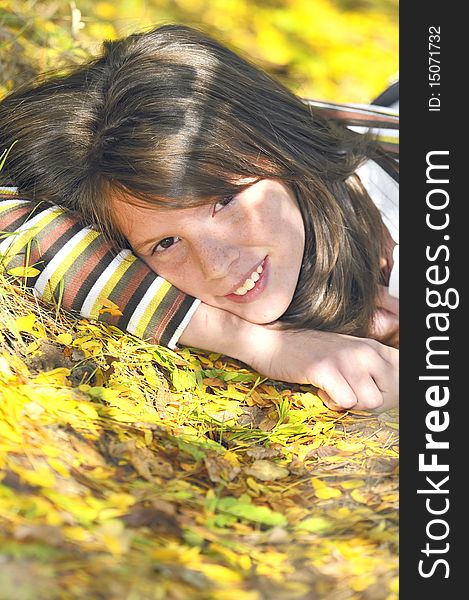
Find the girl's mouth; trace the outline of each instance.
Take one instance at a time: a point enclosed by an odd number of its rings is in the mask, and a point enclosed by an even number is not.
[[[244,282],[231,293],[226,295],[225,297],[237,303],[247,303],[253,301],[260,295],[267,285],[270,264],[270,260],[267,255],[257,268],[246,278]]]

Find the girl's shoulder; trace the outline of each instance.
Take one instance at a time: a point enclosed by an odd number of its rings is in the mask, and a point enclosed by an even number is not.
[[[386,152],[391,157],[398,159],[399,153],[399,114],[395,109],[386,107],[364,104],[344,104],[306,100],[309,105],[320,109],[322,114],[328,118],[340,122],[351,130],[360,133],[370,132],[374,138]]]

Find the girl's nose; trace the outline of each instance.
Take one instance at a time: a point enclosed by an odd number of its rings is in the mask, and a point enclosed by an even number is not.
[[[240,255],[240,251],[238,247],[231,245],[219,240],[204,240],[198,247],[198,258],[204,277],[208,280],[220,279],[228,275],[232,267]]]

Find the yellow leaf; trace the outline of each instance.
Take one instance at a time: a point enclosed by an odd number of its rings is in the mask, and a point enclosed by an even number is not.
[[[399,579],[400,578],[396,577],[392,579],[389,585],[389,587],[390,591],[397,594],[399,591]]]
[[[12,268],[7,271],[9,275],[16,277],[25,277],[23,278],[35,277],[40,274],[40,270],[34,267],[30,266],[21,266]]]
[[[70,369],[63,367],[59,367],[50,371],[39,373],[34,379],[35,384],[41,384],[56,385],[60,386],[67,387],[71,385],[67,378],[70,374]]]
[[[68,470],[63,464],[62,462],[52,457],[48,457],[47,460],[50,465],[55,471],[61,475],[66,478],[70,478],[70,474]]]
[[[101,306],[104,307],[99,310],[99,314],[109,313],[113,316],[122,316],[123,314],[121,310],[119,309],[118,305],[111,301],[111,300],[105,298],[101,300]]]
[[[316,497],[326,500],[328,499],[340,497],[342,493],[339,489],[330,487],[323,487],[318,489],[315,492]]]
[[[48,468],[44,467],[39,467],[35,470],[29,470],[31,471],[23,470],[17,472],[23,480],[30,484],[35,486],[46,487],[54,487],[56,482],[55,476],[52,471]]]
[[[239,557],[239,567],[245,571],[249,571],[251,569],[252,563],[251,559],[248,555],[244,554]]]
[[[15,324],[19,332],[24,332],[29,333],[39,338],[43,338],[47,337],[45,333],[44,328],[40,323],[36,321],[36,317],[33,313],[29,313],[29,314],[15,319]]]
[[[364,574],[353,576],[350,583],[352,589],[357,592],[363,592],[376,581],[376,577],[372,575],[364,573]]]
[[[356,443],[350,443],[344,440],[342,440],[337,443],[336,447],[340,450],[350,452],[358,452],[364,449],[364,443],[354,442]]]
[[[317,478],[312,478],[311,483],[315,490],[322,488],[327,487],[327,484],[323,481]]]
[[[366,494],[362,491],[358,489],[353,489],[350,495],[357,502],[364,504],[367,504],[369,500],[369,494]]]
[[[260,600],[261,597],[257,591],[244,590],[237,588],[231,589],[221,589],[215,590],[211,593],[211,597],[214,600]]]
[[[32,356],[41,355],[40,348],[40,343],[37,339],[28,344],[25,351],[27,355],[31,354]]]
[[[89,541],[92,535],[83,527],[70,526],[68,527],[64,527],[63,530],[64,536],[68,539],[72,541],[78,542],[82,542]]]
[[[18,432],[13,430],[11,426],[4,422],[0,421],[0,439],[5,440],[16,442],[22,442],[22,436]]]
[[[365,481],[357,479],[351,479],[340,483],[341,487],[344,489],[356,489],[364,486],[365,485]]]
[[[20,331],[31,333],[33,330],[34,326],[36,322],[36,317],[32,312],[27,315],[22,317],[15,318],[15,324],[19,332]]]
[[[78,404],[77,408],[83,413],[87,416],[93,419],[99,419],[99,414],[95,408],[90,404],[88,403],[82,402]]]
[[[98,2],[95,6],[95,11],[96,15],[102,19],[112,19],[116,14],[117,7],[110,2]]]
[[[125,527],[122,521],[116,519],[108,521],[101,525],[101,526],[97,532],[106,548],[112,555],[121,555],[127,552],[129,548],[130,540],[132,533],[129,531],[125,531]]]
[[[297,528],[300,530],[305,530],[311,533],[323,533],[323,532],[331,529],[331,522],[326,519],[322,517],[309,517],[298,524]],[[320,489],[326,489],[325,487]]]
[[[242,579],[241,575],[237,572],[221,565],[211,564],[201,564],[197,566],[197,570],[201,571],[210,579],[217,582],[217,584],[226,585],[240,583]]]
[[[70,345],[72,343],[73,339],[72,335],[69,333],[62,333],[56,336],[56,341],[66,346]]]
[[[108,495],[107,500],[110,506],[113,506],[122,510],[126,510],[138,500],[133,496],[124,492],[112,493]]]

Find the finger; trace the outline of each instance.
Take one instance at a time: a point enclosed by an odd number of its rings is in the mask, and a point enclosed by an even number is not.
[[[375,410],[381,408],[385,403],[390,403],[392,398],[398,397],[398,365],[394,357],[399,353],[393,348],[389,348],[377,342],[370,340],[372,348],[366,350],[356,354],[356,362],[347,365],[344,375],[358,400],[356,408],[368,410]],[[386,355],[387,360],[383,358],[382,354]]]
[[[371,368],[371,373],[376,385],[377,389],[379,389],[382,399],[382,403],[375,408],[380,411],[384,411],[397,406],[399,402],[399,373],[398,368],[393,368],[392,366],[384,367],[383,369],[381,365],[375,369]]]
[[[339,405],[323,390],[319,389],[317,393],[318,396],[330,410],[341,412],[347,410],[347,409]]]
[[[322,381],[317,383],[318,391],[318,395],[321,399],[326,398],[327,400],[326,405],[329,406],[328,402],[343,409],[351,408],[357,404],[358,399],[354,391],[344,376],[340,372],[332,370],[329,374],[323,374]]]
[[[353,376],[353,381],[349,381],[350,385],[351,385],[358,400],[354,408],[366,410],[374,410],[380,407],[384,404],[384,399],[382,391],[373,377],[369,374],[361,378],[357,379],[355,373]]]

